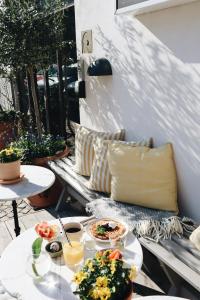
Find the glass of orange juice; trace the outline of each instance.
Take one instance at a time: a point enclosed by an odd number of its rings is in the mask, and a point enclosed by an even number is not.
[[[75,266],[79,264],[83,261],[84,257],[84,246],[83,242],[79,241],[71,241],[71,245],[67,242],[66,241],[63,245],[63,254],[65,262],[66,265],[71,266]]]

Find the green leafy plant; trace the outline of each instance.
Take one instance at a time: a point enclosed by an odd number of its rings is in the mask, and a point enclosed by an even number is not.
[[[74,278],[74,282],[78,285],[77,289],[74,293],[79,295],[81,300],[115,300],[120,299],[122,300],[129,295],[132,290],[131,285],[131,281],[135,278],[136,274],[136,267],[134,266],[131,268],[125,266],[123,260],[119,257],[121,257],[121,253],[117,250],[112,250],[104,250],[97,252],[94,259],[88,259],[83,267],[80,271],[75,274]]]
[[[43,238],[40,238],[40,237],[36,239],[35,240],[32,245],[32,254],[33,256],[32,269],[35,275],[38,277],[40,276],[37,270],[36,265],[36,261],[39,257],[41,252],[42,242],[43,242]]]
[[[34,107],[38,135],[41,136],[42,132],[42,128],[40,120],[40,115],[36,83],[34,77],[35,69],[39,68],[43,69],[48,68],[49,65],[55,57],[56,51],[62,49],[64,46],[63,38],[64,28],[63,24],[64,12],[66,1],[62,0],[36,1],[28,0],[24,1],[24,0],[15,1],[11,0],[2,0],[0,3],[0,70],[5,72],[9,69],[12,73],[17,74],[18,70],[26,69],[26,71],[30,77],[30,86]]]
[[[23,154],[23,161],[28,163],[29,162],[33,162],[31,161],[35,158],[40,158],[44,157],[53,156],[59,152],[63,151],[65,149],[66,145],[65,141],[62,137],[58,136],[53,136],[49,134],[47,135],[42,135],[41,138],[33,134],[25,133],[27,134],[22,135],[18,140],[11,144],[21,150]]]
[[[20,149],[11,147],[10,148],[6,148],[0,151],[0,163],[7,163],[16,161],[22,158],[22,151]]]
[[[36,239],[35,240],[32,245],[32,251],[34,258],[39,258],[39,256],[41,252],[41,248],[43,240],[44,239],[40,237]]]

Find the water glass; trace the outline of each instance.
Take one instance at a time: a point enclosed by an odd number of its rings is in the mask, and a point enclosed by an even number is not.
[[[39,256],[39,257],[32,254],[31,256],[30,254],[27,260],[27,273],[34,278],[41,278],[48,273],[51,267],[51,260],[47,252],[43,251],[42,250]]]

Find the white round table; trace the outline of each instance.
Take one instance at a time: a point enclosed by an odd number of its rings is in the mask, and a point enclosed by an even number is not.
[[[22,180],[15,184],[6,185],[0,184],[0,201],[12,201],[13,213],[14,217],[15,229],[16,236],[20,235],[20,229],[18,219],[17,209],[17,205],[16,201],[28,197],[36,195],[46,190],[51,187],[55,180],[55,176],[53,172],[46,168],[37,166],[29,165],[21,165],[21,173],[25,175]]]
[[[12,295],[20,294],[22,300],[48,300],[52,299],[59,300],[77,300],[77,298],[72,292],[76,287],[72,284],[72,280],[74,272],[65,265],[62,258],[58,258],[52,261],[51,269],[46,281],[35,281],[26,273],[27,258],[31,253],[31,247],[34,240],[37,236],[33,227],[31,228],[12,241],[4,251],[0,260],[0,280],[7,291]],[[125,249],[123,253],[124,258],[129,257],[129,263],[137,265],[138,270],[140,270],[142,265],[143,257],[142,249],[136,237],[130,232],[127,234],[127,241]],[[79,222],[85,219],[85,217],[73,217],[62,219],[63,223],[78,221]],[[108,245],[102,243],[95,246],[95,250],[97,250],[108,247]],[[58,221],[56,219],[51,223],[56,223],[59,225]],[[90,237],[85,233],[87,241]],[[87,258],[89,256],[87,252],[86,254]],[[94,252],[91,255],[93,258]]]

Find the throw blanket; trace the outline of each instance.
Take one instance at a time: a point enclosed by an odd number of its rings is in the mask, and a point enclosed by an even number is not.
[[[157,242],[162,239],[169,239],[174,234],[182,237],[184,230],[191,233],[194,229],[194,223],[192,220],[185,218],[181,219],[172,212],[157,210],[138,206],[119,202],[110,199],[104,198],[102,199],[94,200],[86,205],[86,211],[93,214],[97,218],[102,218],[106,217],[115,218],[123,221],[127,223],[134,234],[138,237],[144,237],[153,240]]]

